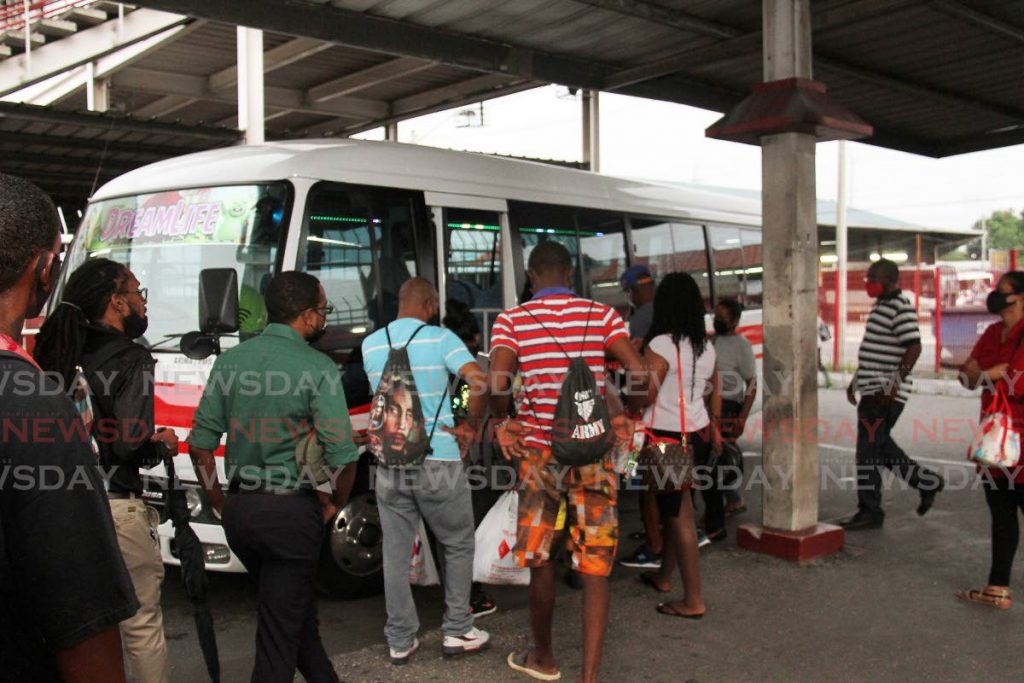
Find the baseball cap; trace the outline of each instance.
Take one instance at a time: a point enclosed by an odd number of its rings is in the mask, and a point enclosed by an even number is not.
[[[631,266],[624,271],[620,277],[620,284],[624,290],[629,290],[643,283],[653,281],[653,277],[649,268],[645,265],[638,264]]]

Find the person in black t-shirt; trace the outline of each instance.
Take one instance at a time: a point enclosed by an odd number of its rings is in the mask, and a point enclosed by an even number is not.
[[[117,683],[125,681],[118,623],[136,613],[138,604],[116,541],[114,526],[93,454],[72,401],[38,367],[19,342],[25,318],[37,315],[59,276],[59,237],[55,207],[41,190],[24,180],[0,174],[0,339],[0,541],[0,681],[90,683]]]
[[[119,544],[141,606],[137,614],[120,625],[121,633],[133,677],[140,683],[167,683],[167,654],[160,602],[164,570],[157,536],[158,512],[144,504],[140,468],[151,468],[177,452],[177,438],[171,429],[154,430],[154,359],[146,348],[132,341],[145,333],[147,325],[146,291],[126,265],[102,258],[90,259],[70,275],[61,295],[61,302],[42,326],[36,341],[35,356],[42,369],[57,373],[66,387],[74,380],[76,367],[82,367],[92,393],[94,417],[92,432],[96,438],[100,461],[108,481],[108,493]]]

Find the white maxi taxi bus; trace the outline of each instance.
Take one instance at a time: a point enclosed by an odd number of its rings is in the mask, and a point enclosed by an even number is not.
[[[708,303],[730,296],[746,305],[740,329],[761,356],[762,255],[759,202],[697,188],[634,181],[530,162],[402,144],[344,139],[277,143],[226,148],[179,157],[145,166],[107,183],[93,195],[70,251],[65,276],[91,257],[105,257],[127,264],[149,291],[149,328],[143,340],[157,359],[156,422],[176,430],[183,443],[174,468],[187,486],[193,526],[204,546],[208,570],[244,572],[197,485],[184,441],[214,357],[183,342],[184,335],[205,327],[197,312],[201,274],[209,269],[232,269],[238,292],[238,319],[233,331],[216,335],[222,349],[259,332],[267,322],[261,296],[272,274],[299,269],[319,277],[334,308],[327,333],[316,345],[340,365],[355,428],[365,427],[368,389],[357,352],[362,338],[396,317],[399,286],[416,274],[434,282],[445,299],[467,304],[479,319],[485,352],[493,314],[516,303],[525,283],[525,264],[533,247],[545,239],[564,243],[576,261],[576,292],[628,312],[628,301],[618,278],[628,265],[647,264],[656,277],[682,270],[695,276]],[[359,596],[381,588],[380,527],[364,461],[356,496],[332,525],[321,563],[320,585],[338,596]],[[166,517],[159,530],[164,562],[178,564],[171,526]],[[153,485],[146,495],[159,507],[163,498],[162,485]],[[165,479],[162,467],[150,472],[156,483]]]

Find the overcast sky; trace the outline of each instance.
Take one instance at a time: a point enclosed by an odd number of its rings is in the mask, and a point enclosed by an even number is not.
[[[850,205],[924,226],[965,228],[997,209],[1024,210],[1024,145],[937,160],[863,144],[848,144],[848,194]],[[687,106],[610,94],[601,94],[601,171],[606,174],[758,189],[761,185],[760,151],[756,147],[705,138],[704,129],[719,118],[720,114]],[[399,128],[400,141],[464,150],[480,151],[550,159],[579,160],[581,156],[581,106],[579,98],[570,96],[565,88],[550,86],[486,102],[483,106],[484,126],[461,127],[464,109],[479,112],[479,107],[465,107],[403,122]],[[824,143],[817,146],[817,189],[819,198],[836,198],[838,143]],[[379,130],[365,137],[380,138]]]

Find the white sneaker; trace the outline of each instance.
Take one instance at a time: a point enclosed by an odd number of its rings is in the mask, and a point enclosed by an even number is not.
[[[401,651],[397,650],[394,648],[389,648],[390,661],[394,665],[404,665],[408,662],[412,654],[418,650],[419,644],[418,638],[414,638],[412,645],[408,649]]]
[[[488,643],[490,637],[488,632],[473,627],[465,634],[461,636],[455,636],[445,635],[443,643],[443,656],[450,657],[483,650]]]

